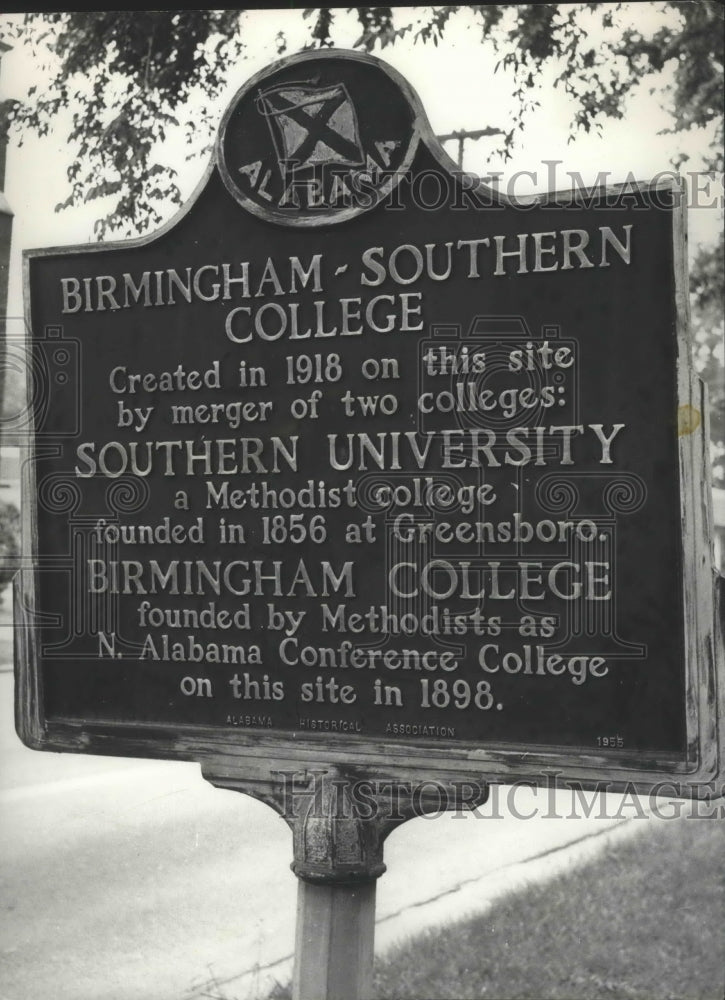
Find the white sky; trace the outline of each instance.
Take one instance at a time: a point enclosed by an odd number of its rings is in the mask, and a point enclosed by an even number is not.
[[[697,170],[708,139],[700,133],[677,137],[657,134],[671,122],[667,110],[645,90],[629,103],[625,120],[605,124],[602,135],[588,134],[569,144],[567,131],[572,108],[562,93],[547,86],[540,110],[532,117],[520,139],[513,161],[492,158],[493,138],[466,143],[465,168],[478,174],[503,171],[502,186],[517,171],[535,171],[538,184],[520,178],[515,193],[550,189],[544,160],[558,160],[556,190],[572,187],[566,171],[578,171],[586,183],[594,182],[600,170],[609,170],[612,183],[633,176],[644,181],[669,168],[674,151],[681,150],[691,155],[683,170]],[[509,76],[494,72],[495,61],[480,43],[480,29],[470,14],[452,18],[438,47],[404,41],[374,52],[398,69],[418,91],[435,133],[492,126],[505,127],[514,109]],[[53,207],[69,195],[65,172],[71,158],[65,138],[71,114],[59,115],[57,129],[43,140],[29,135],[20,147],[14,139],[9,150],[5,192],[15,214],[10,284],[9,315],[21,315],[20,251],[25,248],[79,243],[93,238],[92,223],[103,212],[101,202],[57,213]],[[260,10],[245,15],[247,56],[234,70],[218,106],[218,116],[244,80],[277,57],[275,37],[281,29],[288,38],[287,54],[297,51],[308,40],[309,22],[303,22],[300,10]],[[22,98],[30,85],[42,86],[47,73],[26,47],[18,47],[5,55],[2,65],[3,96]],[[177,135],[168,141],[160,155],[179,169],[182,193],[189,196],[203,172],[207,158],[186,160],[190,150]],[[698,208],[689,212],[690,245],[713,240],[722,222],[722,210]],[[336,19],[336,43],[351,46],[360,33],[357,24],[340,9]],[[662,7],[656,3],[637,3],[636,14],[643,28],[662,20]],[[710,197],[701,197],[702,202],[718,201],[715,186]],[[458,144],[448,143],[446,149],[455,158]],[[592,38],[596,38],[596,22],[592,22]],[[2,22],[22,15],[8,15]],[[722,204],[722,178],[719,200]]]

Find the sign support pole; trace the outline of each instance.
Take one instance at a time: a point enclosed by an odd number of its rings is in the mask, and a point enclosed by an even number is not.
[[[416,816],[448,810],[472,810],[486,802],[490,788],[473,772],[462,779],[426,788],[409,781],[396,781],[386,778],[373,779],[351,767],[319,764],[294,771],[269,769],[266,778],[251,780],[238,774],[233,761],[219,759],[202,765],[203,777],[217,787],[249,794],[265,802],[283,817],[293,832],[294,859],[291,866],[298,879],[298,891],[292,1000],[369,1000],[372,995],[376,881],[386,870],[382,855],[385,838],[402,823]]]
[[[384,872],[383,843],[388,834],[407,819],[441,809],[440,797],[428,802],[422,797],[413,798],[409,787],[386,782],[380,785],[337,768],[315,773],[298,811],[299,798],[293,798],[292,816],[286,815],[294,835],[294,861],[291,868],[299,878],[293,992],[293,1000],[368,1000],[372,995],[376,881]],[[481,804],[488,796],[487,785],[470,784],[465,808]],[[444,808],[461,807],[460,797],[454,790]],[[476,788],[475,801],[471,799],[471,789]]]
[[[372,995],[376,882],[372,881],[341,885],[322,885],[310,883],[300,879],[298,884],[297,917],[293,982],[293,1000],[368,1000]]]
[[[313,774],[313,781],[303,800],[293,798],[293,816],[285,816],[293,829],[294,845],[293,871],[299,878],[293,986],[293,1000],[367,1000],[372,996],[376,879],[386,870],[382,859],[384,838],[393,827],[408,818],[408,812],[389,815],[389,810],[376,810],[372,816],[368,798],[366,814],[362,812],[357,794],[360,783],[338,769]]]

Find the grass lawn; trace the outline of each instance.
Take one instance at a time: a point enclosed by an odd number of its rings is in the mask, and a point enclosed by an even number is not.
[[[500,1000],[724,1000],[725,994],[725,823],[715,819],[673,821],[647,827],[639,837],[610,847],[594,863],[547,883],[520,890],[483,914],[428,932],[393,950],[376,963],[375,996],[382,1000],[415,1000],[489,998]],[[271,994],[279,1000],[290,995],[285,988]]]
[[[681,820],[650,827],[639,837],[610,848],[595,863],[553,881],[518,892],[483,915],[425,935],[388,954],[376,968],[376,995],[382,1000],[491,997],[497,1000],[675,1000],[721,1000],[725,995],[725,823],[719,820]]]

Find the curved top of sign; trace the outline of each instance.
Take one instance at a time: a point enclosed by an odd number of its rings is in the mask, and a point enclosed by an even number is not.
[[[227,189],[246,210],[267,221],[293,227],[313,227],[343,222],[372,209],[389,197],[409,170],[420,142],[425,143],[447,173],[461,173],[434,136],[417,94],[398,72],[374,57],[347,50],[327,49],[307,51],[275,62],[247,81],[235,96],[223,117],[216,145],[217,163]]]

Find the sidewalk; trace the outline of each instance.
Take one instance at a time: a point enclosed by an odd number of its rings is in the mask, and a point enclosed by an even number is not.
[[[542,850],[519,861],[505,862],[483,873],[472,871],[458,882],[440,886],[438,892],[431,883],[415,899],[411,899],[409,873],[396,872],[396,862],[402,852],[394,849],[392,841],[386,850],[387,873],[378,881],[376,931],[376,956],[382,955],[404,941],[426,930],[490,910],[499,899],[516,890],[537,883],[542,883],[583,866],[612,844],[643,834],[649,825],[632,819],[623,819],[601,829],[588,829],[571,841]],[[263,1000],[276,984],[291,981],[294,955],[289,952],[264,964],[256,963],[225,977],[220,971],[195,984],[180,1000]],[[420,864],[423,869],[428,855],[421,849]],[[587,821],[569,820],[570,825]]]

